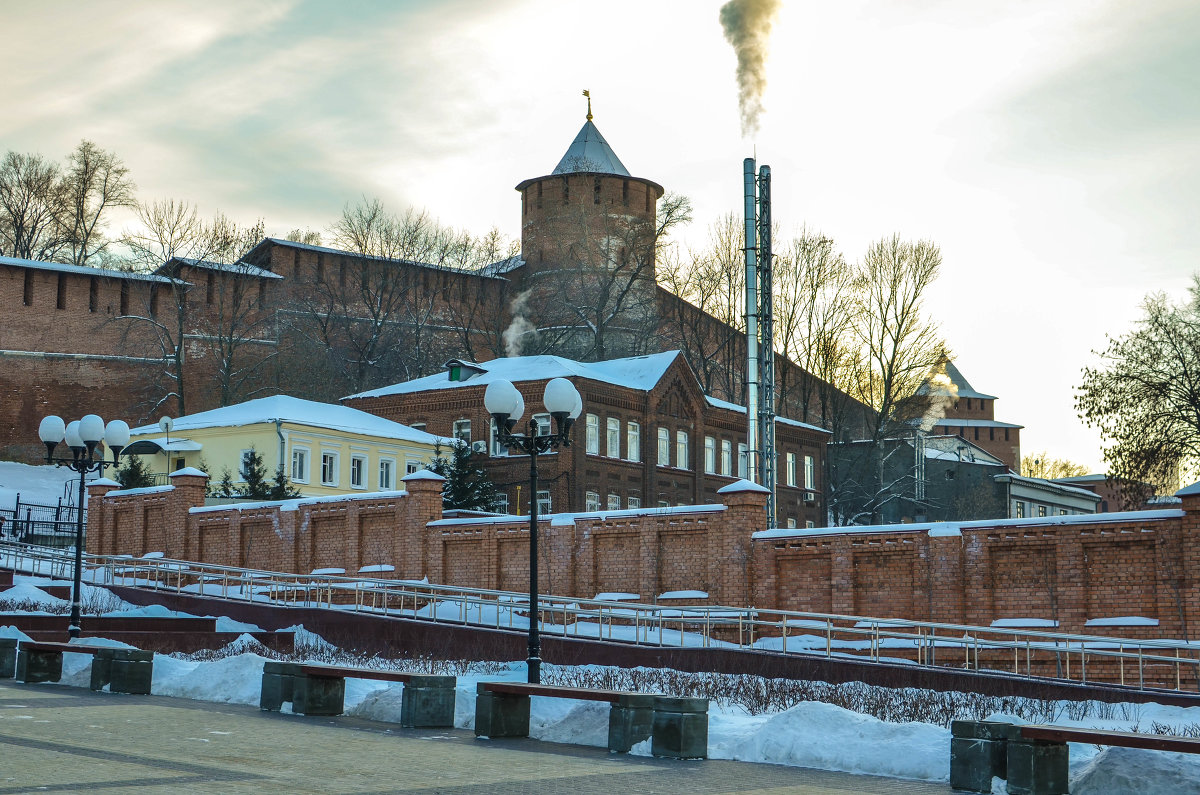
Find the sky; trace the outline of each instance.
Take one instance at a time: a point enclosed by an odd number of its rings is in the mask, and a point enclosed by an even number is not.
[[[123,157],[143,199],[179,198],[246,223],[263,218],[270,233],[327,228],[346,203],[377,196],[393,209],[424,208],[448,226],[520,236],[518,181],[551,172],[585,119],[584,89],[591,90],[595,122],[629,171],[692,199],[696,217],[682,242],[702,246],[710,223],[741,208],[742,158],[754,154],[773,169],[773,214],[785,238],[806,226],[833,238],[851,261],[884,235],[931,239],[942,247],[943,269],[927,304],[973,388],[997,396],[997,419],[1023,424],[1022,449],[1075,460],[1101,472],[1100,438],[1075,416],[1074,389],[1108,336],[1128,332],[1148,292],[1183,294],[1197,265],[1200,236],[1200,5],[1187,0],[1007,2],[784,0],[771,31],[758,133],[743,137],[738,109],[735,56],[718,23],[719,1],[444,0],[439,2],[43,2],[0,0],[6,43],[0,54],[0,148],[62,157],[84,137]]]

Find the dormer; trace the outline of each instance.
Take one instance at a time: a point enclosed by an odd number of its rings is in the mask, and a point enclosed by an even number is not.
[[[458,359],[451,359],[443,365],[447,369],[448,375],[448,380],[452,382],[458,382],[467,381],[476,376],[488,372],[477,363]]]

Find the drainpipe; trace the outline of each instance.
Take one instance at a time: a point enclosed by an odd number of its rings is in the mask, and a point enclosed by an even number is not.
[[[275,419],[275,423],[277,434],[279,438],[279,469],[282,470],[285,465],[285,458],[286,446],[284,434],[282,432],[281,427],[282,423],[281,419]]]

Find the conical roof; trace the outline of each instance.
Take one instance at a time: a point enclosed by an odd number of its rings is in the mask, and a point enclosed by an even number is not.
[[[603,173],[629,177],[631,176],[589,117],[552,173],[556,175],[575,173]]]
[[[993,400],[997,397],[976,391],[952,362],[948,361],[945,366],[945,374],[955,388],[954,396],[961,399],[969,398]],[[928,381],[917,391],[922,394],[950,394],[949,390],[941,386],[935,386],[931,389],[930,381]]]

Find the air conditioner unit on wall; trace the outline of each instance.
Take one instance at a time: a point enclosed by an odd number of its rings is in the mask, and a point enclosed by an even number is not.
[[[471,451],[474,453],[486,453],[487,449],[487,442],[482,440],[478,441],[471,442]]]

